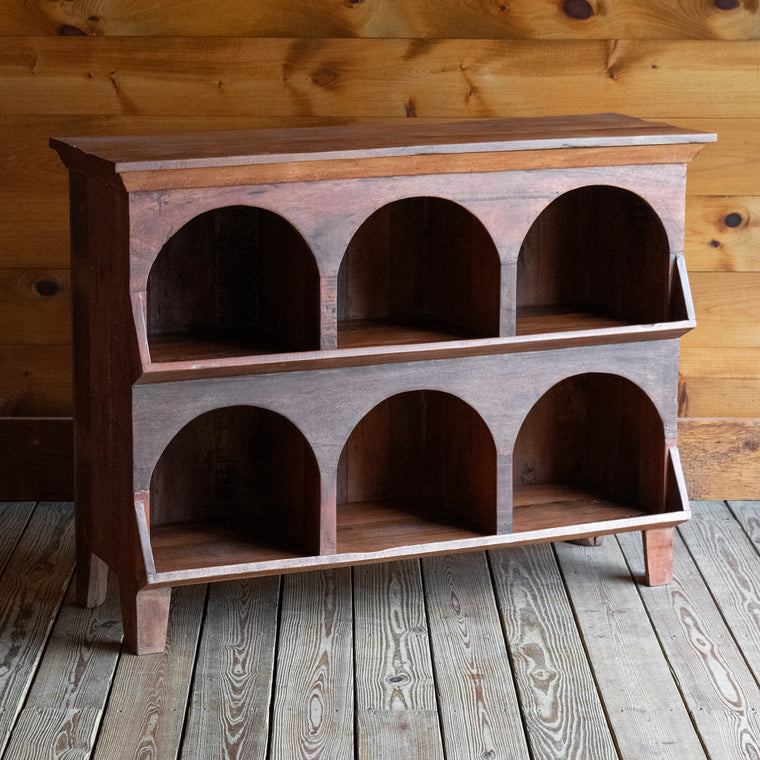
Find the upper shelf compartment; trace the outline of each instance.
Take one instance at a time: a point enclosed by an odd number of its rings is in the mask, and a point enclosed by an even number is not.
[[[212,210],[195,217],[174,234],[161,249],[150,271],[147,284],[147,331],[151,362],[194,361],[241,356],[315,350],[319,347],[319,279],[313,256],[301,236],[287,221],[273,212],[255,207],[235,206]]]
[[[589,186],[576,189],[559,196],[535,220],[522,244],[517,264],[516,333],[522,335],[666,322],[671,319],[670,296],[671,260],[667,235],[658,215],[640,196],[622,188],[610,186]]]
[[[498,337],[499,332],[499,301],[500,261],[495,245],[482,224],[473,214],[452,201],[433,197],[415,197],[392,202],[375,211],[359,228],[344,254],[338,277],[338,348],[425,343],[465,339]]]

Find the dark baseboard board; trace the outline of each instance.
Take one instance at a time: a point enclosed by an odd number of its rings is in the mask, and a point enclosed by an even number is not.
[[[32,417],[0,417],[0,501],[73,501],[74,494],[73,420],[69,417],[52,418]]]

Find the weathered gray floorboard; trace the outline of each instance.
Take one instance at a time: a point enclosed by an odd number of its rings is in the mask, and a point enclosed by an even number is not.
[[[723,502],[709,502],[692,503],[693,518],[678,529],[705,580],[722,614],[756,679],[760,682],[760,555],[740,525]]]
[[[597,548],[556,543],[555,548],[600,693],[607,712],[621,760],[677,760],[705,758],[705,754],[688,714],[617,542],[609,539]]]
[[[470,760],[474,758],[528,758],[528,750],[520,711],[485,555],[480,552],[428,558],[423,560],[423,573],[445,751],[447,760]]]
[[[35,507],[35,502],[0,502],[0,523],[3,527],[0,531],[0,575],[1,575],[12,555],[14,550]]]
[[[407,561],[360,566],[354,569],[355,664],[357,728],[357,760],[385,760],[398,757],[407,760],[444,760],[426,619],[424,595],[418,560]]]
[[[153,760],[173,760],[179,751],[205,599],[206,586],[192,586],[175,589],[172,594],[166,649],[163,653],[139,656],[128,653],[122,654],[113,682],[112,692],[93,756],[98,760],[134,760],[146,758]]]
[[[639,586],[641,596],[698,732],[711,760],[743,760],[760,755],[760,691],[698,570],[679,536],[675,536],[674,546],[674,578],[670,585],[655,587]],[[621,534],[619,541],[634,575],[641,577],[644,572],[643,552],[640,534]]]
[[[122,650],[117,588],[112,583],[105,605],[86,611],[66,595],[73,568],[73,524],[71,504],[11,504],[5,533],[6,568],[0,577],[0,727],[4,732],[2,760],[164,760],[213,758],[365,760],[393,757],[439,760],[518,758],[540,760],[557,758],[646,760],[706,758],[722,760],[757,757],[760,748],[760,502],[695,502],[694,519],[680,527],[675,542],[675,576],[670,587],[640,587],[643,564],[638,533],[608,539],[596,549],[566,545],[514,548],[490,552],[491,573],[482,552],[212,585],[206,604],[204,586],[174,590],[167,652],[138,658]],[[276,632],[279,583],[282,587],[281,626]]]
[[[270,760],[294,760],[309,759],[352,760],[354,753],[354,711],[351,570],[342,568],[283,576],[283,586],[281,622],[278,646],[273,707],[274,719]]]
[[[0,580],[0,754],[5,747],[35,674],[52,626],[63,599],[73,571],[74,556],[73,537],[73,510],[71,504],[39,503],[29,520]]]
[[[105,604],[88,610],[76,604],[72,584],[54,626],[31,689],[12,736],[6,759],[60,757],[68,759],[89,758],[108,697],[121,646],[122,633],[117,589],[112,577]]]
[[[566,592],[551,545],[517,547],[489,552],[496,592],[532,752],[532,760],[554,760],[558,758],[593,758],[597,760],[617,760],[617,754]]]
[[[183,760],[262,760],[266,758],[269,730],[269,705],[271,696],[278,614],[280,577],[264,578],[210,584],[206,616],[200,645],[181,756]]]
[[[86,760],[90,757],[95,738],[102,715],[102,711],[90,708],[75,709],[28,707],[22,711],[4,760]]]

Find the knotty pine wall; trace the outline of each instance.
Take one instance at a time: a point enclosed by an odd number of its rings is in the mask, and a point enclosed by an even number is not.
[[[760,40],[759,0],[383,0],[231,0],[211,4],[197,0],[0,0],[0,498],[55,498],[70,495],[71,394],[69,248],[66,174],[46,140],[58,136],[338,123],[362,120],[449,119],[613,111],[719,133],[719,143],[707,147],[689,168],[686,256],[700,326],[683,340],[679,440],[692,498],[760,498]]]

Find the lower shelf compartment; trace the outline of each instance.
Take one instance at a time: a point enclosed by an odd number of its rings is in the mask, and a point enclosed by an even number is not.
[[[601,498],[568,485],[552,483],[541,485],[515,487],[513,495],[513,534],[540,531],[555,530],[559,533],[570,527],[609,521],[617,521],[645,517],[648,513],[639,509]]]
[[[232,565],[266,563],[291,560],[295,561],[304,556],[297,552],[264,540],[256,540],[240,531],[240,525],[229,522],[191,522],[160,525],[151,527],[151,544],[157,573],[173,573]]]
[[[436,520],[411,511],[398,502],[354,502],[338,505],[337,553],[333,555],[306,556],[286,547],[253,539],[241,532],[239,524],[198,522],[160,525],[151,528],[151,543],[158,582],[179,583],[285,572],[438,553],[490,548],[534,541],[559,541],[570,538],[674,524],[687,519],[689,513],[649,514],[639,509],[606,500],[562,484],[516,487],[514,494],[513,533],[494,535]]]

